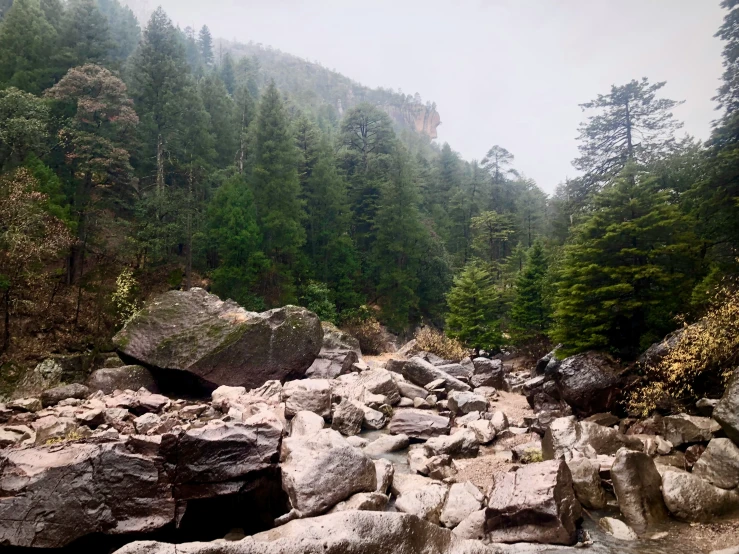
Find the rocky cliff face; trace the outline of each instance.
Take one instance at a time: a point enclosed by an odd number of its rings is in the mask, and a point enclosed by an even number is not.
[[[391,105],[380,106],[395,122],[403,126],[413,129],[418,133],[427,136],[432,139],[437,138],[437,128],[441,123],[440,116],[436,109],[434,104],[422,104],[408,103],[401,106]]]

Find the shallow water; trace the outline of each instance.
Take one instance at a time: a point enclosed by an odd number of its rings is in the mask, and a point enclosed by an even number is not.
[[[410,472],[407,456],[408,449],[406,448],[395,452],[387,453],[374,457],[385,459],[393,463],[397,473],[402,473],[406,474]],[[384,435],[389,434],[388,429],[381,429],[383,430],[363,431],[359,436],[371,442]]]

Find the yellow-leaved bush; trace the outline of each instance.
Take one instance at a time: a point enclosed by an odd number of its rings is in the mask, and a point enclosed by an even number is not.
[[[415,337],[417,345],[420,350],[432,353],[444,359],[456,362],[460,361],[468,355],[469,351],[465,349],[461,342],[456,339],[451,338],[439,330],[427,327],[423,327],[416,332]]]
[[[735,286],[722,286],[716,294],[707,313],[696,323],[683,328],[674,347],[669,349],[664,357],[645,367],[645,378],[642,385],[631,392],[628,401],[630,409],[646,416],[660,406],[668,404],[682,409],[695,403],[700,395],[721,387],[726,384],[735,367],[739,364],[739,289]]]

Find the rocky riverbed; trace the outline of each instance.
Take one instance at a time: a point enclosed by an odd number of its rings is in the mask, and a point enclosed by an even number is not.
[[[576,551],[681,554],[739,547],[739,448],[735,442],[739,409],[739,377],[733,380],[722,399],[702,401],[695,413],[658,416],[642,420],[614,415],[624,381],[620,368],[599,354],[587,353],[560,362],[550,355],[531,368],[514,371],[503,360],[480,358],[451,362],[409,347],[389,358],[363,360],[356,341],[296,307],[254,315],[197,289],[188,293],[167,293],[130,322],[115,339],[119,349],[82,383],[52,383],[50,362],[39,368],[51,388],[0,405],[0,542],[6,551],[106,552],[162,554],[329,553],[483,553]]]

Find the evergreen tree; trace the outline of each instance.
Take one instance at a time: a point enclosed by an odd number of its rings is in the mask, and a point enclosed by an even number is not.
[[[548,266],[543,247],[540,241],[536,241],[530,249],[525,265],[518,277],[516,284],[516,296],[511,311],[512,326],[515,331],[519,341],[525,341],[545,333],[548,329],[550,322],[550,312],[545,293],[546,282]]]
[[[237,90],[234,96],[234,113],[236,128],[235,130],[237,143],[237,150],[235,159],[237,171],[243,175],[246,168],[246,164],[249,151],[249,139],[248,132],[256,113],[256,109],[255,102],[248,88],[242,85]]]
[[[109,54],[115,45],[111,39],[108,23],[106,18],[99,9],[96,0],[70,0],[66,9],[61,34],[61,44],[68,50],[69,60],[69,65],[76,66],[88,63],[102,64],[107,60]]]
[[[203,26],[200,31],[198,37],[198,44],[201,62],[207,67],[212,67],[214,64],[214,57],[212,36],[207,26]]]
[[[489,351],[494,351],[500,348],[503,340],[500,323],[500,296],[493,283],[492,277],[485,269],[475,262],[468,263],[458,277],[454,279],[454,283],[447,297],[449,309],[446,321],[448,335],[459,340],[469,347],[478,351],[482,349]]]
[[[566,353],[593,349],[608,349],[621,356],[633,357],[674,328],[676,315],[684,311],[699,270],[697,244],[692,232],[693,224],[670,199],[669,192],[660,188],[658,181],[648,175],[636,173],[635,167],[628,167],[623,174],[594,197],[593,211],[573,229],[571,242],[567,245],[555,301],[555,317],[554,340],[564,344]]]
[[[257,220],[263,235],[263,245],[262,250],[271,262],[271,267],[263,282],[263,296],[270,305],[282,304],[295,298],[294,271],[300,250],[305,241],[305,233],[301,225],[303,211],[300,199],[300,186],[296,166],[297,154],[286,111],[277,89],[272,81],[261,99],[254,131],[254,163],[250,182],[257,211]]]
[[[224,169],[233,163],[238,149],[234,113],[234,103],[228,93],[224,84],[217,75],[211,74],[200,80],[199,87],[200,93],[204,107],[210,117],[211,127],[211,132],[215,138],[215,144],[217,155],[217,164]]]
[[[137,20],[134,14],[129,7],[121,5],[118,0],[97,0],[100,11],[106,17],[110,31],[110,37],[113,44],[108,56],[114,61],[123,62],[134,52],[141,38],[141,30]]]
[[[510,177],[517,177],[518,173],[511,167],[515,157],[506,149],[500,146],[496,145],[490,149],[481,163],[482,167],[488,172],[490,180],[489,192],[489,209],[499,214],[510,213],[514,210],[514,200],[512,188],[510,181]]]
[[[221,79],[225,85],[227,90],[230,95],[234,94],[236,90],[236,82],[235,69],[232,56],[229,52],[226,52],[221,63],[220,72]]]
[[[185,46],[186,58],[192,72],[196,75],[200,75],[202,72],[202,62],[199,45],[198,44],[194,28],[187,26],[184,31]]]
[[[30,154],[42,155],[48,147],[49,139],[49,128],[50,115],[48,107],[43,100],[33,95],[12,87],[0,91],[0,170],[7,170],[20,165]]]

